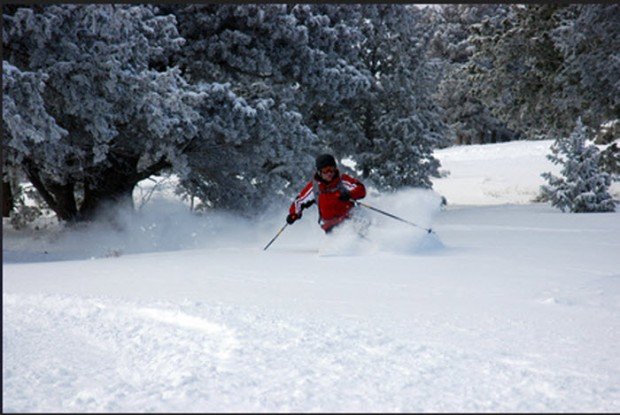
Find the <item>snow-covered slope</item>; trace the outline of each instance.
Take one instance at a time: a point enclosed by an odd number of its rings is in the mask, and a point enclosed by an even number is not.
[[[436,153],[450,175],[435,182],[436,192],[411,189],[387,196],[372,192],[365,202],[434,230],[432,234],[364,209],[371,223],[367,240],[353,240],[346,229],[327,238],[317,226],[314,210],[286,229],[267,251],[261,250],[282,225],[287,206],[277,206],[257,223],[219,212],[200,217],[189,215],[185,206],[153,197],[138,216],[119,214],[115,229],[101,225],[74,231],[51,228],[35,236],[3,227],[3,412],[153,412],[266,411],[449,412],[515,411],[526,412],[616,412],[620,410],[620,312],[620,213],[567,214],[544,204],[527,203],[536,196],[542,171],[555,171],[544,157],[551,142],[518,142],[493,145],[449,148]],[[440,194],[448,199],[448,207],[440,208]]]
[[[539,187],[547,182],[540,175],[544,172],[550,172],[560,176],[560,167],[546,159],[554,140],[543,140],[541,141],[520,141],[486,145],[473,145],[452,147],[436,151],[435,155],[441,162],[443,170],[449,172],[447,177],[433,180],[434,189],[445,196],[450,204],[489,205],[512,203],[517,204],[529,204],[539,196]],[[616,199],[620,199],[620,182],[612,183],[610,190]]]

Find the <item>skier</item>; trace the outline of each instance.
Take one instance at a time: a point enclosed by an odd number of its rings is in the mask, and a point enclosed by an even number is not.
[[[366,194],[365,186],[358,180],[346,174],[340,174],[334,157],[329,154],[322,154],[316,158],[316,172],[312,180],[307,183],[291,204],[286,220],[289,225],[302,217],[302,211],[317,202],[320,226],[326,233],[330,233],[334,227],[351,217],[351,211],[355,205],[352,200],[363,199]]]

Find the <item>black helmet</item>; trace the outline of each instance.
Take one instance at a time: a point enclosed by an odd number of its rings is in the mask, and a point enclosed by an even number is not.
[[[317,171],[319,171],[325,167],[330,166],[336,167],[336,161],[334,157],[332,155],[328,154],[321,154],[323,155],[319,155],[316,159],[316,167]]]

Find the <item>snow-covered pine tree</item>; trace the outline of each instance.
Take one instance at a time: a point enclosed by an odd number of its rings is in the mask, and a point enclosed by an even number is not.
[[[25,179],[24,174],[32,170],[31,160],[40,160],[50,174],[55,176],[60,185],[64,185],[66,178],[65,161],[71,149],[62,140],[68,133],[56,123],[54,119],[46,112],[42,96],[45,86],[46,74],[24,71],[3,60],[3,111],[2,126],[3,132],[2,149],[3,201],[3,216],[29,216],[21,214],[25,206],[20,196],[22,192],[21,182]],[[54,208],[63,214],[72,207],[58,204]],[[29,208],[31,212],[36,210]],[[32,180],[36,180],[36,175]]]
[[[441,120],[440,113],[431,98],[437,84],[438,71],[425,57],[431,30],[423,24],[422,13],[418,8],[405,5],[365,4],[359,6],[358,24],[364,37],[359,46],[359,59],[363,68],[370,73],[373,82],[369,91],[360,95],[349,107],[330,112],[347,130],[331,128],[326,134],[330,139],[329,146],[343,157],[349,157],[354,160],[364,179],[382,189],[393,189],[403,186],[431,187],[430,177],[438,174],[439,163],[431,153],[445,141],[445,126]]]
[[[552,205],[564,211],[577,212],[606,212],[615,210],[615,203],[608,190],[612,180],[610,174],[601,170],[599,164],[600,152],[595,145],[587,143],[587,129],[579,117],[575,128],[568,138],[559,138],[551,145],[551,153],[546,157],[554,163],[562,166],[560,178],[546,171],[541,176],[547,180],[548,184],[541,187],[542,195],[550,201]]]
[[[313,159],[319,151],[320,142],[317,136],[321,131],[312,124],[315,118],[328,119],[328,114],[322,117],[321,108],[343,106],[369,84],[367,77],[349,63],[348,55],[355,44],[355,29],[342,20],[332,18],[338,9],[330,5],[237,5],[212,4],[200,5],[166,6],[162,11],[174,13],[178,21],[181,35],[188,40],[187,45],[174,58],[189,82],[226,82],[237,95],[253,106],[260,107],[269,106],[271,125],[263,132],[267,135],[243,146],[230,146],[210,151],[200,151],[190,159],[192,173],[181,183],[188,193],[199,196],[205,204],[234,208],[257,207],[259,197],[271,202],[278,194],[295,192],[297,184],[308,179],[312,173]]]
[[[602,123],[618,118],[620,98],[620,64],[617,59],[620,46],[620,34],[617,28],[620,23],[620,5],[579,5],[549,4],[521,5],[508,5],[510,12],[502,20],[500,25],[484,23],[471,27],[477,32],[470,39],[477,48],[466,69],[472,93],[498,117],[511,128],[524,131],[530,138],[545,138],[568,135],[572,130],[578,115],[588,127],[598,129]]]
[[[473,95],[491,110],[492,114],[508,124],[510,128],[523,131],[531,138],[545,138],[550,135],[567,134],[572,128],[572,124],[567,128],[564,117],[552,107],[553,99],[559,95],[559,86],[554,82],[562,64],[562,57],[551,38],[550,33],[556,26],[555,14],[564,6],[555,4],[546,5],[507,5],[507,12],[499,19],[490,16],[480,24],[472,27],[474,34],[469,38],[475,46],[475,52],[466,68]]]
[[[265,169],[275,170],[278,166],[265,166],[264,157],[250,157],[265,151],[285,151],[295,139],[310,141],[312,134],[301,124],[301,117],[283,107],[275,100],[262,97],[251,101],[236,93],[234,84],[212,80],[189,83],[182,75],[182,68],[168,66],[185,41],[178,33],[175,16],[158,13],[154,6],[115,5],[50,5],[46,6],[12,8],[4,16],[3,37],[4,55],[8,64],[22,72],[37,74],[45,85],[39,88],[41,101],[32,93],[35,112],[23,106],[17,86],[9,89],[4,99],[17,103],[14,107],[4,105],[3,116],[14,152],[13,165],[27,170],[28,177],[62,220],[89,219],[101,205],[109,201],[122,201],[131,205],[131,192],[138,181],[166,170],[176,172],[183,181],[197,167],[204,168],[219,190],[213,197],[214,202],[225,203],[226,194],[238,206],[244,206],[243,195],[254,200],[265,196],[255,187],[254,177]],[[35,115],[37,124],[54,123],[67,134],[59,137],[43,131],[39,142],[29,137],[30,127],[19,121]],[[212,165],[198,164],[198,156],[209,154],[205,161],[215,161]]]
[[[606,4],[574,4],[560,10],[556,15],[557,24],[550,34],[551,38],[563,57],[563,65],[554,82],[562,86],[563,95],[556,100],[557,113],[553,116],[562,115],[575,118],[577,113],[581,116],[584,124],[597,130],[603,123],[620,118],[620,4],[616,2]]]
[[[32,73],[41,79],[39,99],[31,101],[36,105],[36,112],[30,112],[21,105],[3,109],[3,117],[13,119],[6,124],[12,155],[11,164],[22,169],[60,219],[69,221],[89,217],[104,200],[130,200],[133,184],[171,163],[163,158],[141,170],[136,166],[148,149],[154,152],[175,145],[172,137],[158,141],[153,130],[166,121],[167,110],[157,113],[161,96],[149,87],[156,85],[162,86],[171,97],[175,71],[161,72],[150,70],[149,66],[180,45],[181,39],[176,36],[172,18],[156,18],[151,8],[120,5],[53,5],[44,6],[11,8],[10,14],[3,14],[3,37],[4,57],[9,65],[25,74]],[[34,140],[29,126],[14,121],[31,120],[30,125],[55,124],[63,134],[36,129],[40,135]],[[4,96],[17,104],[22,100],[16,88],[11,88]],[[158,123],[147,122],[149,117],[157,118]]]
[[[519,139],[522,134],[508,128],[506,124],[493,115],[487,106],[471,92],[474,85],[469,81],[468,70],[469,62],[476,50],[475,44],[470,37],[477,26],[483,23],[493,26],[499,26],[509,10],[507,5],[497,4],[451,4],[440,6],[432,17],[438,21],[437,27],[430,43],[429,56],[440,60],[443,74],[436,96],[437,103],[442,107],[443,117],[453,132],[454,137],[450,142],[457,144],[477,144],[501,142]]]

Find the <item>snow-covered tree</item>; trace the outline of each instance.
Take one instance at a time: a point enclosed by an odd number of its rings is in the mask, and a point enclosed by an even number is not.
[[[620,4],[616,3],[607,4],[574,4],[560,10],[557,14],[558,24],[549,34],[563,58],[563,64],[555,82],[561,84],[563,93],[558,103],[558,113],[569,115],[580,114],[585,125],[595,128],[611,120],[617,120],[620,115]]]
[[[62,192],[68,180],[67,166],[71,167],[70,162],[71,147],[64,139],[69,133],[57,124],[54,118],[48,114],[42,95],[45,87],[46,74],[21,70],[3,60],[3,136],[2,145],[3,155],[2,160],[3,182],[14,186],[21,171],[26,174],[35,185],[41,188],[42,195],[61,218],[65,219],[76,213],[71,205],[66,203],[61,199],[54,199],[50,192]],[[41,184],[40,170],[44,170],[48,176],[55,178],[55,188],[48,192]]]
[[[14,76],[31,73],[43,82],[39,87],[39,99],[32,98],[37,111],[29,114],[23,105],[3,109],[3,117],[13,120],[5,124],[12,156],[11,163],[24,169],[27,176],[59,218],[69,220],[91,214],[101,201],[130,196],[134,184],[170,162],[162,159],[140,170],[136,165],[146,147],[158,148],[157,140],[149,141],[156,125],[147,121],[148,117],[156,118],[153,101],[158,99],[149,86],[161,84],[170,86],[175,72],[160,73],[148,69],[150,64],[180,45],[181,41],[175,34],[173,19],[154,17],[151,8],[111,5],[18,7],[11,15],[4,14],[3,41],[4,55]],[[47,130],[33,127],[41,136],[32,137],[29,126],[14,122],[30,118],[36,123],[48,123]],[[16,87],[5,92],[5,100],[17,103],[22,101]],[[47,132],[56,125],[57,131]]]
[[[190,82],[227,82],[236,94],[251,104],[258,102],[269,102],[272,108],[271,115],[270,141],[257,142],[250,147],[239,148],[236,157],[213,152],[192,158],[192,176],[182,183],[190,193],[205,196],[209,193],[214,196],[203,200],[212,203],[218,201],[233,208],[250,195],[250,183],[264,195],[280,194],[289,184],[305,180],[312,173],[313,159],[320,150],[323,139],[319,124],[332,122],[331,112],[324,110],[344,107],[369,86],[368,77],[351,63],[359,33],[343,16],[348,8],[329,5],[233,5],[198,5],[170,6],[162,10],[174,13],[178,21],[181,35],[189,41],[174,59]],[[240,176],[247,186],[238,186],[231,192],[231,177]],[[300,129],[295,123],[306,125],[310,130]],[[223,192],[214,192],[214,187],[221,187]],[[235,160],[243,168],[238,168],[231,160]]]
[[[532,138],[542,137],[542,133],[561,131],[560,119],[550,109],[551,98],[558,93],[554,78],[562,66],[562,56],[556,48],[550,36],[550,32],[556,25],[555,13],[564,6],[550,4],[548,5],[509,5],[506,14],[498,21],[492,18],[486,19],[480,24],[473,27],[474,34],[470,39],[477,48],[465,71],[469,74],[468,81],[472,83],[472,94],[489,107],[493,114],[507,123],[510,128],[523,130]]]
[[[11,138],[12,165],[23,169],[49,205],[64,220],[89,219],[102,204],[111,201],[131,202],[131,193],[136,183],[163,170],[172,170],[184,180],[190,177],[193,166],[216,172],[222,165],[219,161],[228,160],[230,168],[214,174],[239,174],[238,180],[212,184],[213,200],[225,200],[220,194],[239,195],[239,187],[251,198],[261,198],[260,184],[252,181],[255,176],[267,175],[266,180],[284,180],[290,171],[277,169],[277,158],[270,159],[264,155],[287,150],[287,142],[281,140],[284,134],[292,134],[286,139],[310,141],[313,135],[301,125],[300,117],[272,100],[262,98],[250,101],[237,94],[233,84],[213,80],[189,83],[178,68],[169,66],[175,52],[179,53],[185,40],[178,35],[175,16],[161,14],[153,6],[113,5],[53,5],[12,9],[4,18],[3,44],[10,75],[6,84],[4,101],[17,104],[5,106],[3,114],[5,130]],[[25,107],[19,94],[25,86],[9,86],[11,77],[17,80],[21,73],[40,79],[38,94],[28,91],[35,109]],[[255,156],[251,164],[245,156],[254,147],[264,154]],[[219,163],[200,164],[197,155],[205,155]],[[30,128],[31,123],[45,124],[50,133],[35,126]],[[30,130],[40,131],[40,136],[31,137]],[[35,117],[29,125],[23,121]]]
[[[484,24],[498,27],[509,12],[509,6],[500,4],[460,4],[440,6],[433,17],[438,23],[430,43],[429,56],[440,60],[443,67],[443,76],[435,98],[442,109],[445,122],[450,126],[454,136],[451,142],[458,144],[479,144],[509,141],[521,138],[521,134],[511,129],[495,115],[489,109],[472,91],[473,86],[469,79],[468,68],[469,62],[477,49],[471,37],[479,24]]]
[[[61,220],[89,219],[107,201],[131,203],[132,189],[140,180],[162,172],[177,173],[184,193],[200,199],[203,206],[250,209],[278,194],[283,197],[312,173],[313,157],[329,148],[342,158],[351,156],[366,177],[385,189],[406,185],[430,187],[429,176],[436,175],[439,163],[432,155],[433,149],[445,143],[444,126],[432,98],[440,74],[435,63],[426,59],[430,30],[415,7],[395,5],[337,5],[317,4],[230,5],[220,4],[153,6],[111,5],[49,5],[26,7],[14,6],[4,9],[3,41],[5,65],[3,127],[6,135],[4,167],[24,173]]]
[[[585,125],[598,129],[602,123],[619,118],[620,68],[619,64],[620,36],[618,29],[620,22],[620,5],[583,5],[542,4],[537,5],[509,5],[510,11],[498,26],[484,23],[474,27],[477,33],[470,39],[477,48],[467,68],[468,80],[472,85],[472,93],[492,110],[493,114],[508,124],[511,128],[524,130],[530,138],[546,138],[566,135],[573,129],[576,117],[581,116]]]
[[[611,175],[600,168],[600,152],[595,145],[587,143],[587,129],[579,118],[575,128],[568,138],[559,138],[551,145],[551,153],[546,157],[554,163],[562,166],[560,178],[548,172],[543,173],[542,177],[546,179],[548,184],[541,187],[543,196],[550,201],[552,205],[564,211],[577,212],[606,212],[615,210],[615,203],[608,190],[612,180]]]
[[[320,101],[337,101],[353,96],[366,86],[368,79],[346,60],[356,36],[356,29],[337,21],[328,15],[333,6],[271,4],[265,5],[237,5],[211,4],[206,5],[171,6],[169,10],[178,18],[180,34],[189,42],[177,56],[176,60],[189,80],[229,82],[233,85],[237,94],[247,99],[268,93],[287,103],[291,102],[290,91],[304,90]]]
[[[334,128],[323,124],[324,136],[328,138],[328,143],[340,156],[351,158],[362,173],[362,177],[380,188],[393,189],[402,186],[431,187],[430,177],[438,174],[439,163],[431,153],[445,141],[445,127],[440,118],[440,112],[431,98],[436,86],[438,74],[433,64],[426,59],[430,28],[423,24],[422,13],[418,8],[402,5],[359,5],[358,25],[364,37],[359,46],[359,57],[362,67],[370,73],[373,81],[370,89],[345,108],[329,108],[329,112],[337,124],[347,128]]]

